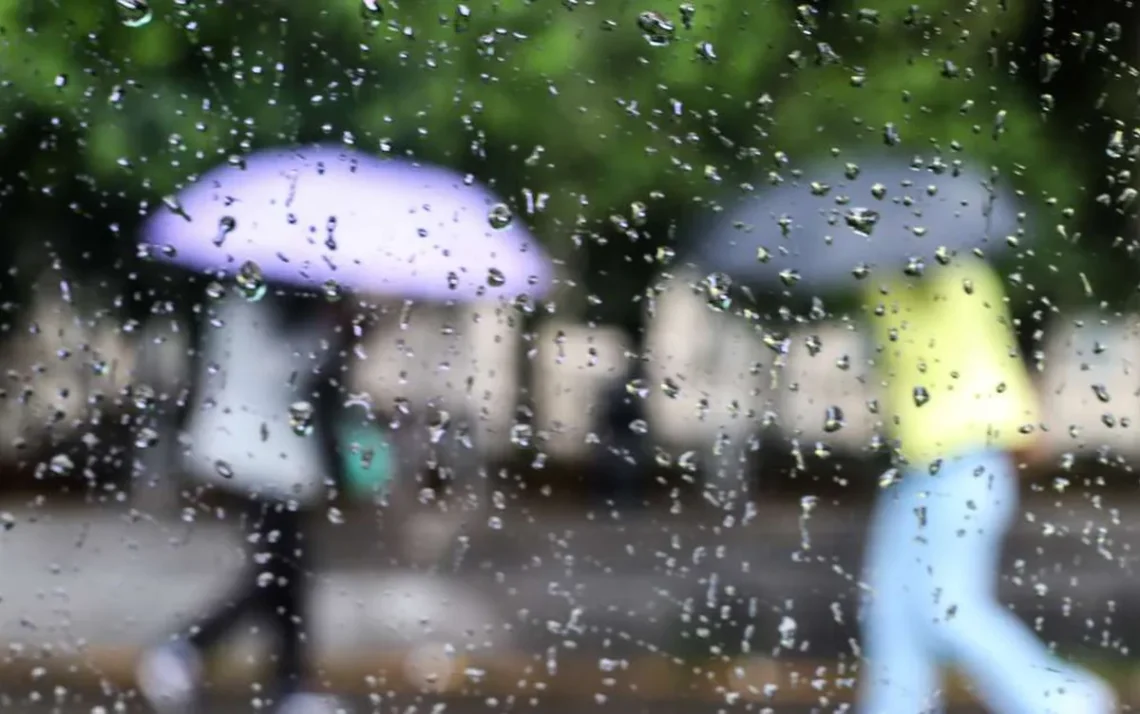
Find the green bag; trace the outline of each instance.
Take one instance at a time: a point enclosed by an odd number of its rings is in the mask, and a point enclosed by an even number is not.
[[[354,497],[367,497],[386,493],[395,474],[396,462],[392,447],[381,428],[374,422],[362,422],[345,416],[338,425],[337,436],[343,477],[349,494]]]

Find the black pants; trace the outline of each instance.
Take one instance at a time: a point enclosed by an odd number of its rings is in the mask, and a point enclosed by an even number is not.
[[[274,669],[274,685],[280,694],[296,690],[301,684],[306,673],[307,660],[305,631],[308,614],[308,592],[306,579],[309,544],[304,541],[305,512],[288,510],[280,502],[259,503],[252,516],[252,532],[258,537],[251,544],[251,562],[233,593],[213,606],[204,620],[197,625],[189,639],[190,644],[200,650],[210,649],[232,632],[242,619],[255,614],[266,619],[280,639]]]

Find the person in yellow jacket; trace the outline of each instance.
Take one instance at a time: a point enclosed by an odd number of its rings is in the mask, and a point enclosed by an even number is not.
[[[1002,542],[1017,513],[1019,471],[1038,447],[1039,415],[1035,389],[1019,350],[1002,279],[981,259],[968,255],[927,267],[921,276],[900,275],[872,284],[866,307],[875,343],[873,357],[883,395],[881,413],[900,476],[878,494],[864,565],[868,596],[864,608],[860,710],[862,714],[917,714],[940,711],[940,668],[949,664],[969,677],[987,708],[997,714],[1105,714],[1116,709],[1115,699],[1108,687],[1094,676],[1057,658],[996,596]]]

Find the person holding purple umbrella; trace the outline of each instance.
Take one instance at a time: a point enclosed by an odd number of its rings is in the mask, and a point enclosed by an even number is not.
[[[319,503],[336,467],[327,414],[337,403],[332,378],[345,335],[341,311],[315,297],[276,291],[255,301],[239,294],[222,295],[203,306],[198,323],[197,377],[186,422],[184,468],[198,481],[239,497],[244,504],[243,523],[250,545],[249,564],[230,594],[212,605],[188,631],[144,654],[137,675],[143,693],[159,711],[193,711],[205,655],[231,635],[248,616],[267,619],[278,639],[272,691],[280,712],[325,711],[323,699],[304,693],[308,659],[305,631],[309,621],[307,574],[311,557],[305,521]]]
[[[324,701],[304,691],[308,659],[304,648],[308,609],[304,580],[310,557],[304,515],[318,504],[338,470],[329,416],[336,403],[336,381],[330,376],[350,334],[340,313],[328,307],[346,290],[413,300],[467,302],[524,294],[538,298],[551,284],[549,262],[527,232],[489,191],[450,171],[396,160],[386,161],[336,147],[268,150],[248,157],[243,167],[223,166],[208,173],[150,218],[140,254],[234,280],[237,294],[220,296],[218,288],[200,313],[199,372],[188,427],[187,467],[198,480],[237,494],[248,503],[253,557],[234,594],[217,604],[186,636],[178,636],[146,653],[139,663],[138,678],[143,693],[157,709],[180,712],[194,709],[204,654],[235,629],[247,614],[267,615],[279,636],[273,696],[278,714],[326,710]]]

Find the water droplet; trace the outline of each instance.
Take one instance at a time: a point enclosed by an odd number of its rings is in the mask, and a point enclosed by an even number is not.
[[[339,302],[343,297],[343,290],[339,283],[330,279],[323,284],[322,289],[323,294],[326,300],[331,303]]]
[[[531,444],[533,436],[533,429],[530,424],[522,422],[517,422],[511,428],[509,437],[512,444],[521,448],[528,448]]]
[[[1106,387],[1102,384],[1092,384],[1092,390],[1099,401],[1103,403],[1108,403],[1111,399],[1110,395]]]
[[[785,286],[789,287],[793,286],[800,281],[801,277],[798,271],[791,269],[784,269],[779,272],[779,277],[781,281]]]
[[[454,290],[458,288],[460,280],[459,281],[459,276],[455,271],[450,271],[447,275],[447,285],[450,290]]]
[[[694,5],[690,3],[682,3],[679,8],[679,12],[685,29],[691,30],[696,11],[696,9]]]
[[[118,13],[122,24],[128,27],[135,28],[147,25],[153,19],[153,12],[149,4],[146,0],[115,0]]]
[[[628,394],[642,398],[648,397],[649,389],[644,379],[636,378],[630,380],[626,385],[626,390]]]
[[[913,390],[913,399],[916,406],[920,407],[929,402],[931,397],[927,389],[922,386],[916,386]]]
[[[809,4],[802,4],[796,7],[796,14],[795,23],[797,27],[805,36],[810,37],[813,35],[817,27],[817,16],[818,12],[815,7]]]
[[[341,525],[345,523],[345,517],[343,513],[339,508],[330,506],[327,512],[327,517],[329,522],[335,525]]]
[[[166,208],[176,215],[181,217],[188,221],[191,220],[176,196],[172,195],[167,195],[162,198],[162,201]]]
[[[880,216],[877,212],[869,209],[856,207],[848,211],[845,216],[845,223],[861,235],[870,235]]]
[[[1118,159],[1124,155],[1125,151],[1123,132],[1122,130],[1116,130],[1110,137],[1106,149],[1106,154],[1109,158]]]
[[[470,27],[472,11],[466,4],[459,4],[456,8],[455,13],[454,28],[457,33],[464,32]]]
[[[54,474],[61,476],[68,476],[74,469],[75,465],[72,459],[66,454],[57,454],[49,461],[49,470]]]
[[[215,472],[224,479],[232,479],[234,476],[234,471],[231,465],[227,462],[223,460],[217,460],[214,464]]]
[[[216,281],[212,281],[205,287],[205,293],[208,298],[212,300],[218,300],[225,296],[225,289],[223,285]]]
[[[666,377],[663,381],[661,387],[664,394],[670,398],[678,398],[680,391],[680,387],[674,379],[670,377]]]
[[[666,246],[662,246],[657,249],[656,254],[656,261],[661,264],[670,264],[675,257],[675,251],[673,248]]]
[[[506,284],[506,278],[504,274],[500,269],[492,267],[488,271],[487,280],[487,284],[493,287],[500,287]]]
[[[427,424],[430,443],[435,444],[439,444],[446,435],[451,423],[450,415],[446,410],[439,409],[433,413]]]
[[[153,428],[145,427],[139,430],[134,443],[136,448],[145,449],[153,447],[159,440],[159,435]]]
[[[513,218],[513,213],[508,205],[502,203],[498,203],[490,208],[488,215],[488,222],[492,228],[499,230],[504,229],[511,225]]]
[[[845,420],[844,415],[840,407],[836,406],[831,406],[826,409],[823,429],[827,433],[834,433],[842,429],[845,424]]]
[[[675,34],[675,26],[661,13],[654,11],[644,11],[638,15],[638,25],[648,43],[652,46],[659,47],[667,45],[671,42]]]
[[[240,267],[236,277],[236,284],[241,294],[251,302],[259,301],[264,297],[267,291],[267,286],[263,275],[259,266],[254,261],[245,261]]]
[[[710,273],[702,282],[701,286],[705,294],[706,304],[715,311],[720,312],[730,309],[732,305],[732,299],[730,293],[733,280],[723,273]]]
[[[140,411],[150,411],[154,406],[156,395],[154,389],[145,384],[137,384],[132,387],[131,396],[135,408]]]
[[[630,212],[632,224],[637,227],[644,227],[648,221],[648,207],[644,202],[636,201],[631,204]]]
[[[677,460],[677,465],[683,470],[689,473],[696,473],[698,469],[698,457],[696,451],[686,451],[679,456]]]
[[[213,240],[214,245],[219,247],[223,245],[228,235],[236,229],[236,219],[228,215],[222,217],[219,221],[217,234]]]
[[[289,408],[289,421],[290,427],[295,434],[299,436],[308,436],[314,430],[315,408],[309,401],[302,400],[293,403]]]

